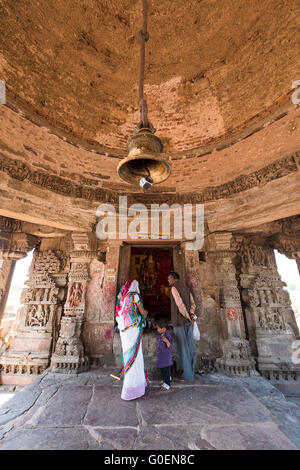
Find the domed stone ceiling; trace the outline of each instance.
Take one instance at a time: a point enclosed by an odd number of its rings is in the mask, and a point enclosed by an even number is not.
[[[164,142],[166,152],[187,152],[222,136],[234,133],[274,105],[291,91],[291,84],[299,72],[297,64],[299,24],[296,14],[297,1],[259,1],[245,2],[219,1],[152,0],[149,4],[148,28],[150,36],[146,52],[146,93],[149,104],[149,115]],[[2,75],[6,82],[9,95],[29,112],[45,118],[49,124],[72,135],[101,144],[111,149],[124,150],[127,141],[139,119],[137,90],[139,65],[139,47],[138,34],[142,21],[140,0],[88,0],[57,0],[53,2],[29,0],[25,2],[1,1],[0,43]]]
[[[300,109],[291,102],[293,81],[299,79],[299,4],[297,0],[236,1],[198,0],[148,0],[148,28],[151,40],[146,45],[145,91],[148,103],[149,117],[164,145],[163,157],[170,161],[173,169],[171,178],[147,193],[164,192],[180,194],[205,191],[204,201],[218,199],[252,187],[254,179],[260,183],[293,171],[297,163],[289,163],[292,154],[300,148],[299,122]],[[0,165],[10,177],[14,163],[6,163],[7,158],[20,163],[24,184],[36,185],[63,195],[97,201],[102,199],[101,191],[142,193],[141,189],[122,183],[116,172],[117,164],[126,154],[126,144],[138,122],[139,41],[138,34],[142,24],[142,2],[138,0],[29,0],[22,2],[11,0],[0,0],[0,79],[6,82],[8,104],[0,107]],[[232,191],[238,181],[239,189]]]

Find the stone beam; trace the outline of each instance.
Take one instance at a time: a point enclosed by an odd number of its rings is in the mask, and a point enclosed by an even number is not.
[[[256,187],[235,195],[229,198],[205,204],[205,212],[210,232],[223,230],[236,231],[254,227],[269,222],[288,217],[297,215],[299,213],[300,201],[300,173],[298,172],[270,182],[260,187]]]

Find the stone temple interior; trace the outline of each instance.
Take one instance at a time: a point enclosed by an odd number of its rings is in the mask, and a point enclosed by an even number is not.
[[[26,386],[47,370],[58,373],[78,374],[104,367],[121,367],[121,345],[114,318],[116,295],[128,277],[140,278],[150,314],[170,318],[170,291],[166,280],[169,269],[179,273],[193,292],[201,338],[194,347],[197,369],[209,364],[221,374],[233,377],[263,376],[270,383],[300,385],[300,364],[293,360],[293,346],[299,338],[299,330],[289,295],[277,270],[274,249],[296,261],[300,272],[300,95],[298,91],[300,46],[299,42],[300,16],[298,0],[237,1],[151,0],[148,11],[149,40],[146,45],[145,70],[145,87],[149,116],[163,145],[162,157],[173,168],[168,179],[145,190],[120,178],[116,168],[127,155],[126,145],[139,121],[138,89],[140,58],[139,32],[142,20],[142,6],[140,0],[84,0],[26,1],[0,0],[0,80],[6,84],[6,98],[0,109],[0,320],[4,315],[15,264],[34,248],[33,261],[23,290],[13,338],[0,352],[0,384]],[[108,203],[120,217],[119,198],[126,196],[128,207],[138,203],[150,210],[152,204],[204,205],[204,240],[201,247],[188,250],[186,238],[179,239],[173,231],[166,238],[160,229],[155,240],[141,236],[135,240],[121,233],[119,218],[115,238],[100,239],[96,234],[100,218],[97,207]],[[156,335],[148,321],[143,340],[144,357],[149,372],[155,369]]]

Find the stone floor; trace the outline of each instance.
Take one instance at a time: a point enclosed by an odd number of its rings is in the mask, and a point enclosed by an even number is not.
[[[194,385],[174,384],[168,392],[160,391],[159,382],[153,382],[148,386],[145,396],[135,401],[125,402],[120,399],[121,383],[110,377],[111,370],[103,369],[75,375],[65,375],[46,372],[31,384],[25,387],[0,407],[0,450],[43,449],[94,449],[117,450],[139,449],[156,450],[247,449],[300,449],[300,407],[295,400],[287,400],[282,392],[260,377],[233,379],[217,374],[198,376]]]

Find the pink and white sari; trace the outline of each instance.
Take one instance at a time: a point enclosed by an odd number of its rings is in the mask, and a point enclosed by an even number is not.
[[[120,334],[123,356],[123,368],[122,373],[124,377],[121,399],[126,400],[130,400],[138,398],[144,395],[145,391],[146,383],[144,367],[144,362],[142,350],[142,334],[145,323],[144,317],[140,314],[136,304],[141,301],[140,293],[138,283],[136,280],[131,279],[124,284],[119,294],[116,309],[116,318]]]

